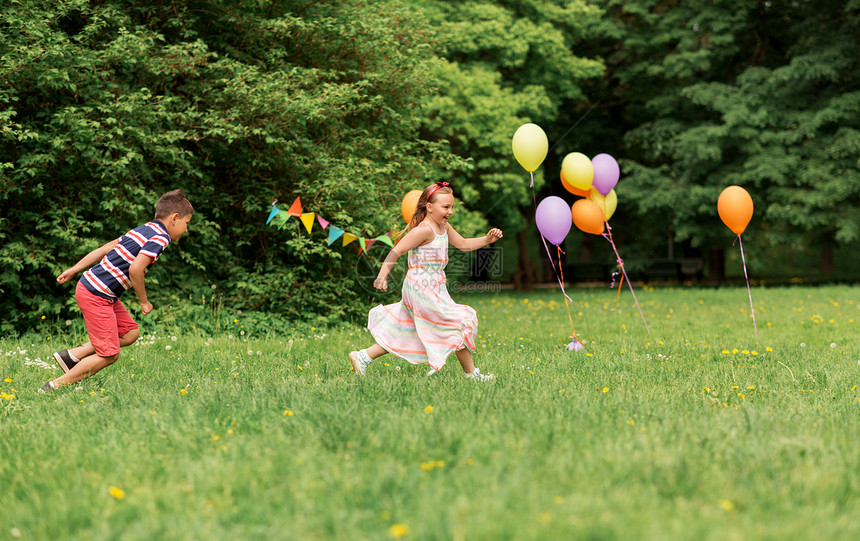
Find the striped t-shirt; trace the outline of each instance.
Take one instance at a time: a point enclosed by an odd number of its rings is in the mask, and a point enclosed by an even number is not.
[[[154,220],[129,231],[120,238],[117,245],[97,264],[85,272],[81,279],[81,283],[91,292],[99,296],[111,299],[117,298],[126,290],[132,287],[128,269],[139,253],[157,260],[164,249],[170,243],[170,238],[163,224],[158,220]]]

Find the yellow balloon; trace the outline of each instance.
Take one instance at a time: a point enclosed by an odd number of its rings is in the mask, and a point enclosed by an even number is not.
[[[407,225],[417,209],[417,204],[422,192],[421,190],[411,190],[404,197],[401,204],[401,209],[402,215]]]
[[[539,167],[545,158],[548,150],[548,141],[545,132],[538,126],[532,123],[528,123],[519,127],[513,136],[512,143],[512,147],[515,158],[526,171],[533,172]]]
[[[599,192],[596,188],[592,187],[590,191],[589,199],[595,202],[604,214],[604,218],[607,223],[614,213],[617,207],[617,195],[614,189],[612,190],[605,196]]]
[[[594,171],[592,163],[590,159],[582,153],[575,152],[569,154],[563,159],[562,166],[562,171],[567,182],[576,188],[587,191],[591,189],[594,175]]]

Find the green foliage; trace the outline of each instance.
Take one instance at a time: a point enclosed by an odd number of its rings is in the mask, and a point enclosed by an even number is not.
[[[512,235],[526,227],[527,217],[533,216],[533,202],[527,174],[515,160],[511,148],[511,138],[518,127],[525,122],[536,122],[544,128],[551,143],[563,132],[569,119],[563,113],[564,106],[583,98],[583,80],[600,76],[603,69],[602,61],[575,55],[571,52],[577,42],[588,35],[588,27],[598,19],[599,11],[587,3],[550,0],[517,0],[498,2],[483,0],[460,2],[424,0],[417,3],[438,30],[435,35],[443,59],[431,65],[439,92],[426,106],[424,128],[435,138],[446,141],[450,152],[469,160],[470,168],[455,171],[452,178],[460,188],[459,193],[468,206],[482,213],[487,221]],[[542,167],[534,174],[538,190],[545,184]],[[558,173],[550,172],[550,181]]]
[[[598,3],[608,11],[601,29],[612,86],[595,97],[618,100],[624,139],[619,145],[624,175],[619,195],[625,205],[635,208],[638,222],[656,215],[666,219],[649,221],[649,230],[661,243],[666,234],[693,246],[725,245],[727,231],[715,216],[716,199],[723,188],[734,183],[745,187],[753,197],[757,212],[749,229],[758,245],[806,247],[836,242],[849,243],[860,240],[860,194],[858,120],[860,68],[855,52],[858,46],[857,6],[840,2],[768,2],[764,3],[631,1],[610,0]]]
[[[30,328],[39,315],[69,315],[69,288],[57,288],[53,278],[93,248],[151,218],[155,199],[169,189],[184,187],[196,209],[189,236],[178,246],[171,246],[147,278],[157,303],[166,304],[217,283],[231,307],[272,311],[286,318],[332,319],[361,312],[361,290],[352,288],[355,252],[327,248],[318,232],[312,239],[293,226],[286,233],[264,225],[273,197],[285,201],[302,196],[305,207],[359,234],[384,232],[398,221],[400,197],[418,179],[430,180],[430,162],[436,172],[462,165],[439,144],[419,139],[416,106],[424,101],[431,85],[427,25],[412,9],[393,2],[366,3],[348,0],[308,4],[288,1],[141,2],[56,0],[49,2],[11,2],[0,11],[0,204],[0,309],[4,311],[3,331]]]

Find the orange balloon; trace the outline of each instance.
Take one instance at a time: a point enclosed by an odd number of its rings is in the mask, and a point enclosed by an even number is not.
[[[587,197],[591,194],[589,190],[582,190],[578,188],[567,182],[564,175],[563,171],[561,171],[560,176],[561,181],[564,188],[569,192],[575,195],[583,197]]]
[[[752,217],[754,208],[752,199],[747,191],[743,188],[739,186],[729,186],[723,190],[719,197],[717,206],[719,215],[726,226],[736,234],[740,235],[744,232]]]
[[[572,217],[575,225],[584,232],[599,235],[604,233],[604,214],[600,207],[593,201],[589,199],[580,199],[575,202],[572,207]]]
[[[417,209],[417,204],[422,192],[421,190],[412,190],[407,193],[402,200],[401,209],[402,215],[407,225]]]

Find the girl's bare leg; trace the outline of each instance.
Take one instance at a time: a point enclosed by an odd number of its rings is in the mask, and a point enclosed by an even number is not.
[[[368,355],[371,359],[375,359],[387,353],[387,351],[376,343],[366,349]]]
[[[473,361],[472,352],[465,348],[456,351],[456,355],[463,369],[466,374],[470,374],[475,371],[475,367]]]

